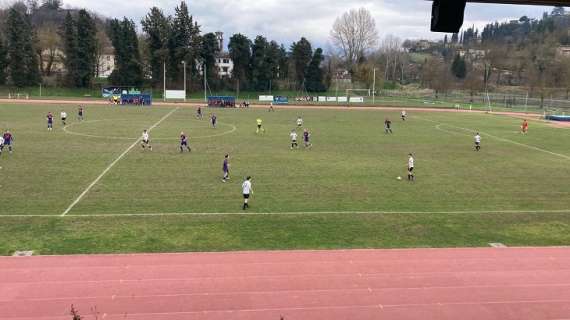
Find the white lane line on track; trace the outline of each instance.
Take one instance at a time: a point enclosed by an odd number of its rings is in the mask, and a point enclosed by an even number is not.
[[[510,214],[527,214],[550,213],[570,213],[570,209],[564,210],[475,210],[471,211],[467,210],[461,211],[316,211],[282,212],[181,212],[177,213],[173,212],[169,213],[132,213],[84,214],[66,214],[65,217],[78,217],[82,218],[97,217],[148,217],[187,216],[209,216],[224,215],[247,216],[253,216],[292,215],[347,214]],[[43,217],[47,218],[62,217],[63,215],[46,214],[44,215],[33,215],[17,214],[11,215],[0,215],[0,218],[34,218]]]
[[[63,217],[67,215],[98,182],[104,177],[107,172],[109,172],[112,167],[117,163],[140,142],[141,138],[140,136],[136,141],[132,144],[108,166],[105,169],[81,194],[74,200],[60,216]],[[173,109],[154,124],[148,129],[149,133],[151,131],[159,125],[180,108],[178,107]]]
[[[478,131],[471,129],[452,125],[429,119],[421,117],[416,117],[414,118],[438,124],[434,127],[438,130],[448,133],[452,134],[465,135],[469,134],[463,134],[446,130],[441,128],[441,126],[445,126],[458,129],[472,133],[478,132],[483,135],[489,137],[498,141],[506,142],[533,150],[549,154],[566,160],[570,160],[570,156],[565,155],[557,153],[547,150],[533,146],[517,142],[509,139],[503,138],[487,133],[480,131]]]

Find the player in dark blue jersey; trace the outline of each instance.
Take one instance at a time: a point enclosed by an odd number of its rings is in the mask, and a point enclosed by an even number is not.
[[[310,137],[311,135],[308,129],[304,129],[303,136],[304,144],[305,148],[309,148],[313,146],[312,145],[310,141]]]
[[[6,130],[2,136],[3,144],[3,145],[0,149],[0,150],[7,147],[9,152],[10,153],[14,152],[13,151],[12,147],[14,139],[14,137],[10,131],[8,130]]]
[[[84,110],[83,106],[79,106],[78,111],[78,119],[79,121],[83,121],[84,119]]]
[[[230,179],[229,174],[229,166],[230,168],[229,161],[229,156],[230,155],[226,154],[223,163],[223,177],[222,181],[225,182]]]
[[[217,118],[215,114],[212,114],[211,119],[211,123],[213,128],[216,128]]]
[[[202,110],[201,107],[198,107],[196,115],[196,118],[202,120],[203,118]]]
[[[180,137],[180,151],[181,153],[185,151],[183,150],[186,149],[189,151],[187,152],[191,152],[191,149],[189,145],[188,144],[188,137],[183,133],[185,132],[181,132]]]
[[[53,114],[50,112],[49,111],[46,117],[47,119],[47,125],[48,131],[52,131],[53,129]]]

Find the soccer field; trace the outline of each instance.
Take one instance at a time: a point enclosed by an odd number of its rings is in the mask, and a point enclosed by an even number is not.
[[[0,128],[10,128],[15,137],[14,154],[3,153],[0,159],[2,205],[0,209],[0,253],[6,254],[15,249],[34,249],[46,253],[163,251],[236,249],[484,245],[488,241],[509,241],[466,235],[476,222],[488,230],[509,226],[527,220],[532,228],[525,231],[541,238],[534,239],[523,232],[514,244],[562,244],[569,240],[570,199],[570,130],[553,127],[545,123],[532,120],[528,136],[518,133],[521,120],[509,117],[476,113],[410,112],[407,122],[400,121],[398,111],[360,110],[279,109],[274,114],[262,109],[205,110],[204,120],[195,119],[195,108],[162,106],[149,108],[98,106],[87,106],[84,122],[76,121],[76,106],[0,105]],[[312,149],[290,150],[289,136],[299,114],[312,134]],[[252,175],[254,193],[246,216],[241,216],[241,184],[246,175]],[[387,243],[390,232],[378,236],[372,228],[367,237],[365,229],[377,225],[394,233],[407,222],[411,228]],[[407,155],[410,151],[415,155],[417,181],[406,182]],[[143,129],[151,128],[152,151],[143,151],[137,141]],[[192,153],[179,153],[178,137],[182,130],[188,134]],[[222,184],[222,161],[226,153],[230,154],[231,180]],[[55,115],[54,132],[47,132],[45,116],[49,110]],[[473,134],[480,131],[483,141],[480,153],[473,150]],[[387,116],[393,121],[394,135],[384,134],[383,123]],[[263,118],[266,134],[255,134],[256,118]],[[67,127],[63,128],[58,119],[62,109],[70,115]],[[207,118],[213,111],[218,117],[218,128],[212,129]],[[357,225],[362,225],[362,241],[354,241]],[[258,239],[243,240],[245,233]],[[310,233],[302,230],[318,224]]]

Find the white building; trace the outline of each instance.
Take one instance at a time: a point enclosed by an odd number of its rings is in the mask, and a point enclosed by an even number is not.
[[[96,76],[100,78],[108,78],[111,74],[115,68],[115,56],[112,52],[108,52],[106,51],[101,55],[100,54],[99,59],[97,67],[97,72]]]
[[[219,48],[219,52],[216,58],[216,67],[218,71],[218,76],[223,78],[224,77],[231,77],[234,67],[233,61],[230,57],[229,52],[225,51],[224,44],[223,32],[217,32],[215,33],[218,40]]]
[[[218,70],[218,76],[223,78],[224,77],[231,77],[234,68],[234,64],[232,59],[230,58],[229,53],[225,52],[222,52],[217,56],[216,61],[216,66]]]

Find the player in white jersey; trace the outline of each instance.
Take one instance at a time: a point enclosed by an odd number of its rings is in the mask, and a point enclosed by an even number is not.
[[[408,179],[409,181],[413,181],[415,180],[414,171],[413,173],[414,167],[414,158],[412,153],[409,154],[408,165]]]
[[[295,130],[292,130],[290,134],[291,142],[291,149],[297,148],[299,147],[298,144],[297,140],[298,136]]]
[[[0,138],[0,156],[2,153],[2,151],[4,147],[4,139],[1,135]]]
[[[401,117],[403,121],[405,121],[407,117],[407,113],[406,110],[402,110],[401,113]]]
[[[248,176],[242,185],[242,192],[244,200],[243,206],[243,210],[245,210],[250,207],[249,206],[248,201],[250,197],[253,193],[252,185],[250,176]]]
[[[303,120],[301,116],[298,116],[296,123],[297,123],[297,127],[302,127],[303,125]]]
[[[148,147],[149,150],[152,151],[152,147],[150,143],[150,139],[148,131],[145,129],[142,134],[141,141],[141,146],[143,150]]]
[[[474,135],[475,147],[475,151],[480,151],[481,147],[481,137],[479,133],[477,132],[475,136]]]
[[[65,111],[61,111],[60,115],[63,126],[67,125],[66,124],[67,114]]]

